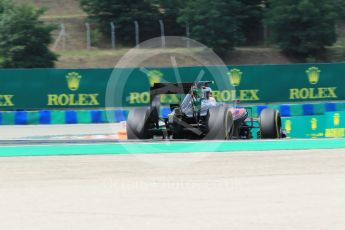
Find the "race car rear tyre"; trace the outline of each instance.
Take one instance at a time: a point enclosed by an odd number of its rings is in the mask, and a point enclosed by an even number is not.
[[[205,137],[205,139],[212,140],[228,140],[232,138],[233,130],[233,119],[231,111],[227,107],[223,106],[219,106],[221,107],[213,107],[209,109],[208,125],[208,132]]]
[[[262,139],[273,139],[280,138],[281,136],[281,118],[279,112],[273,109],[270,108],[262,110],[259,120],[260,126],[260,135]]]
[[[153,126],[152,122],[150,121],[150,117],[151,111],[150,107],[139,107],[131,110],[128,115],[127,124],[126,122],[127,138],[130,139],[147,139],[152,138],[152,134],[147,130],[152,126]]]
[[[185,136],[183,131],[183,127],[180,123],[181,119],[180,121],[181,118],[174,117],[173,126],[172,135],[173,139],[184,139]]]

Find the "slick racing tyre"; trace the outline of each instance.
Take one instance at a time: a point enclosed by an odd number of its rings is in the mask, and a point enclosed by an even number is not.
[[[209,108],[207,124],[208,128],[208,132],[205,137],[205,139],[212,140],[228,140],[232,138],[233,124],[233,118],[230,109],[224,106],[220,106],[216,107]]]
[[[183,139],[185,136],[183,130],[183,125],[181,125],[181,120],[182,122],[181,118],[174,117],[173,124],[172,135],[173,139]]]
[[[148,129],[152,127],[153,125],[154,124],[150,121],[150,117],[151,111],[150,107],[139,107],[133,109],[129,112],[127,121],[126,125],[127,135],[128,139],[147,139],[152,138],[152,134],[151,133]]]
[[[273,109],[268,108],[263,110],[262,111],[260,115],[259,121],[260,125],[260,134],[262,139],[272,139],[281,138],[281,118],[279,112]]]

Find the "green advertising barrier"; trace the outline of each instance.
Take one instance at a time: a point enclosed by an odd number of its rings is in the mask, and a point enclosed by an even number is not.
[[[302,116],[286,118],[283,118],[283,128],[287,132],[287,136],[291,138],[321,138],[325,136],[325,115],[319,115],[317,116]]]
[[[337,138],[341,137],[345,137],[345,111],[340,111],[342,112],[332,112],[326,113],[326,122],[325,137],[333,137]]]
[[[281,119],[283,120],[282,128],[287,132],[287,136],[291,138],[324,138],[322,137],[331,138],[338,138],[345,137],[345,111],[338,112],[328,112],[323,115],[311,116],[302,116],[285,118]]]
[[[81,108],[104,107],[105,90],[107,82],[111,73],[110,69],[80,69],[76,70],[70,69],[35,69],[29,70],[19,69],[17,70],[13,69],[11,70],[0,70],[0,80],[2,84],[0,86],[0,108],[9,110],[20,109],[30,110],[31,109],[43,109],[66,108]]]
[[[217,101],[230,102],[236,99],[245,104],[268,103],[292,103],[310,101],[328,101],[345,100],[345,79],[343,75],[345,71],[345,63],[338,64],[308,64],[286,65],[262,65],[217,67],[182,67],[177,69],[169,68],[141,68],[111,69],[25,69],[0,70],[0,109],[5,110],[14,110],[21,109],[25,110],[38,109],[89,109],[109,107],[124,107],[144,105],[150,101],[148,88],[156,82],[189,82],[197,80],[214,80],[213,95]],[[175,95],[162,95],[161,103],[177,103],[180,99]],[[115,80],[115,84],[107,88],[109,80]],[[112,97],[117,98],[113,103],[107,103]],[[297,106],[295,113],[299,113]],[[110,95],[107,100],[105,95]]]

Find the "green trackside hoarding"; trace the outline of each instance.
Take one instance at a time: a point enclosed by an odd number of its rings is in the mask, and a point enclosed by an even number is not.
[[[198,80],[211,80],[215,81],[213,94],[217,101],[230,102],[235,99],[247,104],[260,103],[290,103],[310,101],[322,101],[345,100],[345,63],[337,64],[312,64],[276,65],[227,66],[227,68],[209,67],[182,67],[175,70],[171,68],[130,68],[119,71],[113,71],[113,69],[31,69],[27,70],[21,69],[0,70],[0,109],[4,110],[27,109],[92,108],[117,107],[123,107],[143,105],[149,103],[149,86],[156,82],[176,82],[180,81],[187,82]],[[166,95],[161,98],[162,103],[176,102],[180,99],[176,96]],[[121,99],[107,104],[106,94]],[[110,80],[117,83],[111,87],[107,86]],[[114,93],[109,94],[109,90]]]
[[[338,112],[327,112],[323,115],[309,116],[299,116],[293,117],[283,118],[283,122],[282,127],[287,132],[287,136],[291,138],[324,138],[322,137],[331,138],[341,138],[345,137],[345,111]]]

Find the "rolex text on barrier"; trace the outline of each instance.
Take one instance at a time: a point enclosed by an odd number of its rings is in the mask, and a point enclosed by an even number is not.
[[[228,66],[227,71],[221,73],[217,76],[212,76],[211,72],[214,67],[181,67],[177,69],[182,82],[191,82],[197,80],[207,80],[216,81],[213,87],[213,95],[216,100],[222,102],[230,102],[234,100],[240,100],[243,104],[264,103],[290,103],[311,101],[330,101],[345,100],[345,64],[315,64]],[[78,109],[95,108],[104,108],[107,83],[114,69],[15,69],[7,70],[0,70],[0,109],[5,110],[17,110],[74,108]],[[148,104],[150,100],[149,87],[157,82],[177,82],[176,71],[171,68],[145,68],[145,72],[139,68],[123,69],[130,75],[123,87],[111,89],[119,93],[120,102],[110,107],[123,107],[138,106]],[[182,99],[182,95],[161,95],[161,104],[177,103]],[[225,80],[235,88],[232,89],[220,89],[216,83]],[[202,79],[197,79],[202,70],[204,73]],[[120,81],[122,76],[116,76]]]

